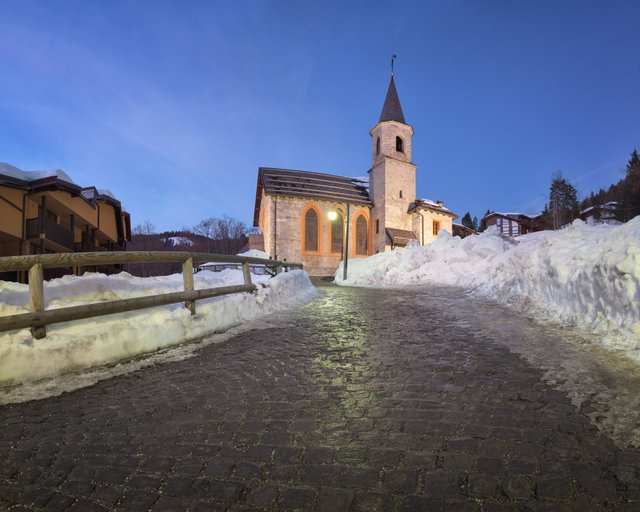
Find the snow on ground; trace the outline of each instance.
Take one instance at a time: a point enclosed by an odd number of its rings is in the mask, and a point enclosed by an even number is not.
[[[258,258],[269,259],[269,255],[265,252],[257,249],[249,249],[243,253],[239,253],[238,256],[249,257]]]
[[[192,316],[182,303],[65,323],[48,325],[45,339],[37,340],[32,338],[29,329],[0,333],[0,387],[51,377],[67,372],[113,363],[228,329],[237,325],[298,304],[314,297],[317,293],[305,272],[296,270],[272,277],[253,275],[252,279],[258,288],[254,293],[240,293],[196,301],[196,315]],[[141,278],[124,273],[109,276],[96,273],[88,273],[81,277],[69,276],[45,282],[45,301],[47,310],[74,305],[181,291],[183,287],[182,275]],[[0,281],[0,316],[28,312],[28,285]],[[241,270],[225,270],[218,273],[203,271],[194,275],[196,289],[244,284]]]
[[[423,247],[416,245],[403,249],[381,253],[364,259],[349,259],[348,279],[342,282],[342,266],[336,273],[336,283],[344,285],[367,286],[397,286],[439,284],[463,287],[475,294],[508,304],[539,319],[546,319],[604,335],[604,344],[624,350],[635,358],[640,360],[640,216],[623,225],[588,225],[579,220],[559,231],[543,231],[512,239],[503,237],[494,229],[462,239],[442,231],[433,243]]]

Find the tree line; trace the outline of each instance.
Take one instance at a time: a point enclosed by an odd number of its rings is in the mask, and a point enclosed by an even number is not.
[[[583,199],[579,201],[577,189],[563,175],[561,171],[555,172],[552,176],[549,192],[548,200],[545,204],[542,214],[534,219],[534,229],[538,230],[547,229],[558,229],[580,217],[580,213],[592,206],[595,219],[599,218],[603,206],[609,204],[608,210],[616,221],[625,222],[640,214],[640,158],[638,151],[634,148],[624,170],[624,177],[607,189],[602,188],[597,192],[592,192]],[[462,225],[481,233],[485,229],[484,220],[478,221],[477,217],[472,217],[468,211],[461,219]],[[487,210],[484,217],[494,212]]]
[[[132,234],[132,240],[127,244],[127,249],[133,251],[176,251],[199,252],[233,255],[239,253],[247,243],[249,228],[242,222],[226,215],[219,218],[211,217],[203,220],[191,228],[186,227],[181,230],[158,232],[156,227],[149,219],[134,227]],[[181,271],[181,265],[177,263],[145,263],[143,264],[129,264],[125,266],[125,270],[133,275],[144,277],[159,275],[167,275]]]

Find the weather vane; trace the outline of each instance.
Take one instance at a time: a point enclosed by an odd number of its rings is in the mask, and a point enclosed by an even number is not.
[[[394,75],[394,61],[397,57],[397,55],[396,54],[392,54],[391,61],[391,77],[395,76]]]

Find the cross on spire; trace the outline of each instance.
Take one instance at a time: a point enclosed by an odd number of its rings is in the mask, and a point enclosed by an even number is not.
[[[391,77],[395,76],[394,75],[394,62],[397,57],[397,55],[396,54],[392,54],[391,61]]]

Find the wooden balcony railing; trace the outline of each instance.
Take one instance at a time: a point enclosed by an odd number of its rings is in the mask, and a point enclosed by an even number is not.
[[[29,308],[31,312],[0,317],[0,332],[31,327],[33,336],[38,339],[45,337],[47,324],[64,322],[170,304],[184,301],[191,314],[195,315],[195,300],[256,290],[251,280],[250,264],[262,264],[273,268],[275,273],[279,273],[284,269],[302,269],[302,264],[283,261],[237,256],[182,252],[169,252],[114,251],[108,252],[64,253],[23,256],[0,257],[0,273],[28,269],[29,281]],[[111,265],[126,263],[151,263],[154,262],[182,262],[184,291],[148,296],[94,303],[48,310],[44,309],[44,292],[43,269],[54,268]],[[193,265],[211,261],[241,263],[244,277],[243,285],[194,290]]]
[[[26,237],[28,240],[39,239],[41,234],[44,234],[45,238],[61,246],[71,250],[74,248],[74,237],[72,232],[64,227],[52,221],[46,221],[43,231],[40,219],[36,218],[26,220]]]

